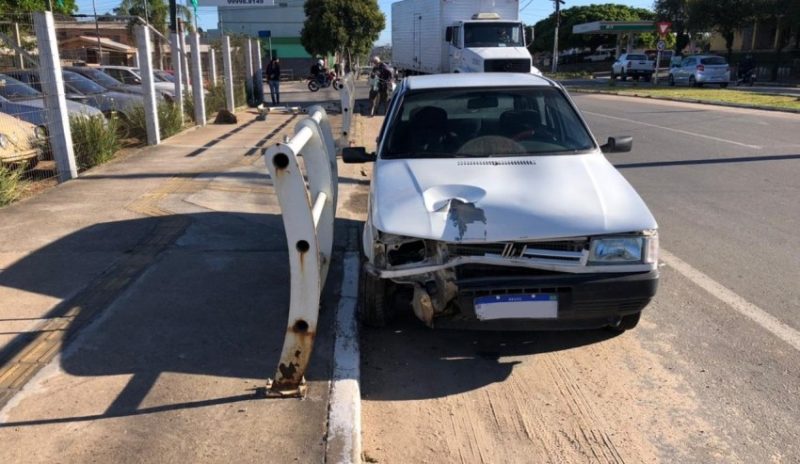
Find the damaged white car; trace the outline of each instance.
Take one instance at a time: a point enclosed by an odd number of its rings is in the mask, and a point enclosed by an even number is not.
[[[364,148],[346,148],[343,153],[344,162],[375,162],[367,219],[364,230],[365,277],[361,316],[368,325],[385,325],[399,307],[410,302],[415,314],[429,326],[511,329],[613,328],[621,331],[636,327],[642,310],[657,292],[658,224],[641,198],[602,153],[631,151],[631,137],[613,137],[600,147],[564,90],[552,80],[528,74],[478,73],[408,77],[398,89],[378,138],[377,153],[367,153]]]

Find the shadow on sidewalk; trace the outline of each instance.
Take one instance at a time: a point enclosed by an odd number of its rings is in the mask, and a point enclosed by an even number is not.
[[[162,373],[174,373],[261,380],[274,376],[287,324],[289,297],[289,274],[287,249],[281,217],[273,214],[205,213],[111,222],[88,227],[37,250],[0,273],[0,285],[66,299],[44,317],[49,319],[67,316],[77,306],[80,312],[66,331],[60,366],[70,375],[84,377],[132,375],[129,381],[102,414],[34,420],[0,424],[4,427],[83,421],[201,407],[255,399],[253,391],[232,391],[230,396],[205,398],[192,402],[139,407]],[[339,256],[336,252],[323,297],[314,352],[306,377],[309,381],[330,379],[334,316],[341,277]],[[100,273],[82,290],[71,298],[54,269],[66,269],[63,263],[54,266],[54,261],[99,251],[122,252],[108,255]],[[0,351],[0,366],[28,348],[32,337],[20,334],[14,342]],[[336,219],[336,234],[341,242],[358,222]],[[87,397],[92,392],[76,390],[75,395]]]

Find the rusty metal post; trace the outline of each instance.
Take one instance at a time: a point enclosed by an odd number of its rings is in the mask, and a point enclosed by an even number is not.
[[[273,396],[305,396],[304,374],[310,358],[316,333],[321,293],[325,283],[332,253],[334,220],[338,183],[336,168],[330,161],[335,158],[330,149],[333,137],[324,110],[316,106],[310,116],[302,120],[295,128],[295,134],[287,143],[280,143],[268,149],[265,158],[280,205],[289,249],[290,277],[290,303],[286,335],[275,378],[268,383],[268,395]],[[302,153],[309,181],[307,186],[297,158]]]

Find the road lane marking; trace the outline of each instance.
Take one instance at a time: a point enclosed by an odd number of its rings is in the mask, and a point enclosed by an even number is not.
[[[753,149],[762,149],[763,146],[746,144],[725,139],[698,133],[653,124],[630,119],[617,117],[604,114],[587,111],[580,111],[584,114],[607,118],[646,126],[682,134],[716,141]]]
[[[759,307],[751,303],[679,258],[661,248],[660,253],[662,261],[697,285],[741,314],[759,325],[796,349],[800,352],[800,332],[787,325]]]

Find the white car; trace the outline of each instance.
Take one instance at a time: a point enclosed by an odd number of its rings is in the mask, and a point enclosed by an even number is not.
[[[629,76],[637,80],[641,77],[649,81],[655,71],[655,61],[651,60],[645,53],[624,53],[612,64],[611,79],[613,80],[619,77],[624,82]]]
[[[612,60],[614,56],[614,52],[609,50],[599,50],[592,54],[584,57],[584,61],[597,62]]]
[[[603,154],[631,150],[631,137],[612,137],[601,147],[595,140],[565,90],[554,81],[530,74],[475,73],[410,77],[404,80],[391,103],[378,140],[377,153],[368,154],[363,147],[344,148],[344,162],[375,162],[363,242],[366,259],[361,317],[367,324],[386,325],[403,301],[410,301],[415,314],[428,325],[508,329],[610,327],[619,331],[633,328],[657,289],[658,234],[656,221],[639,195]]]

